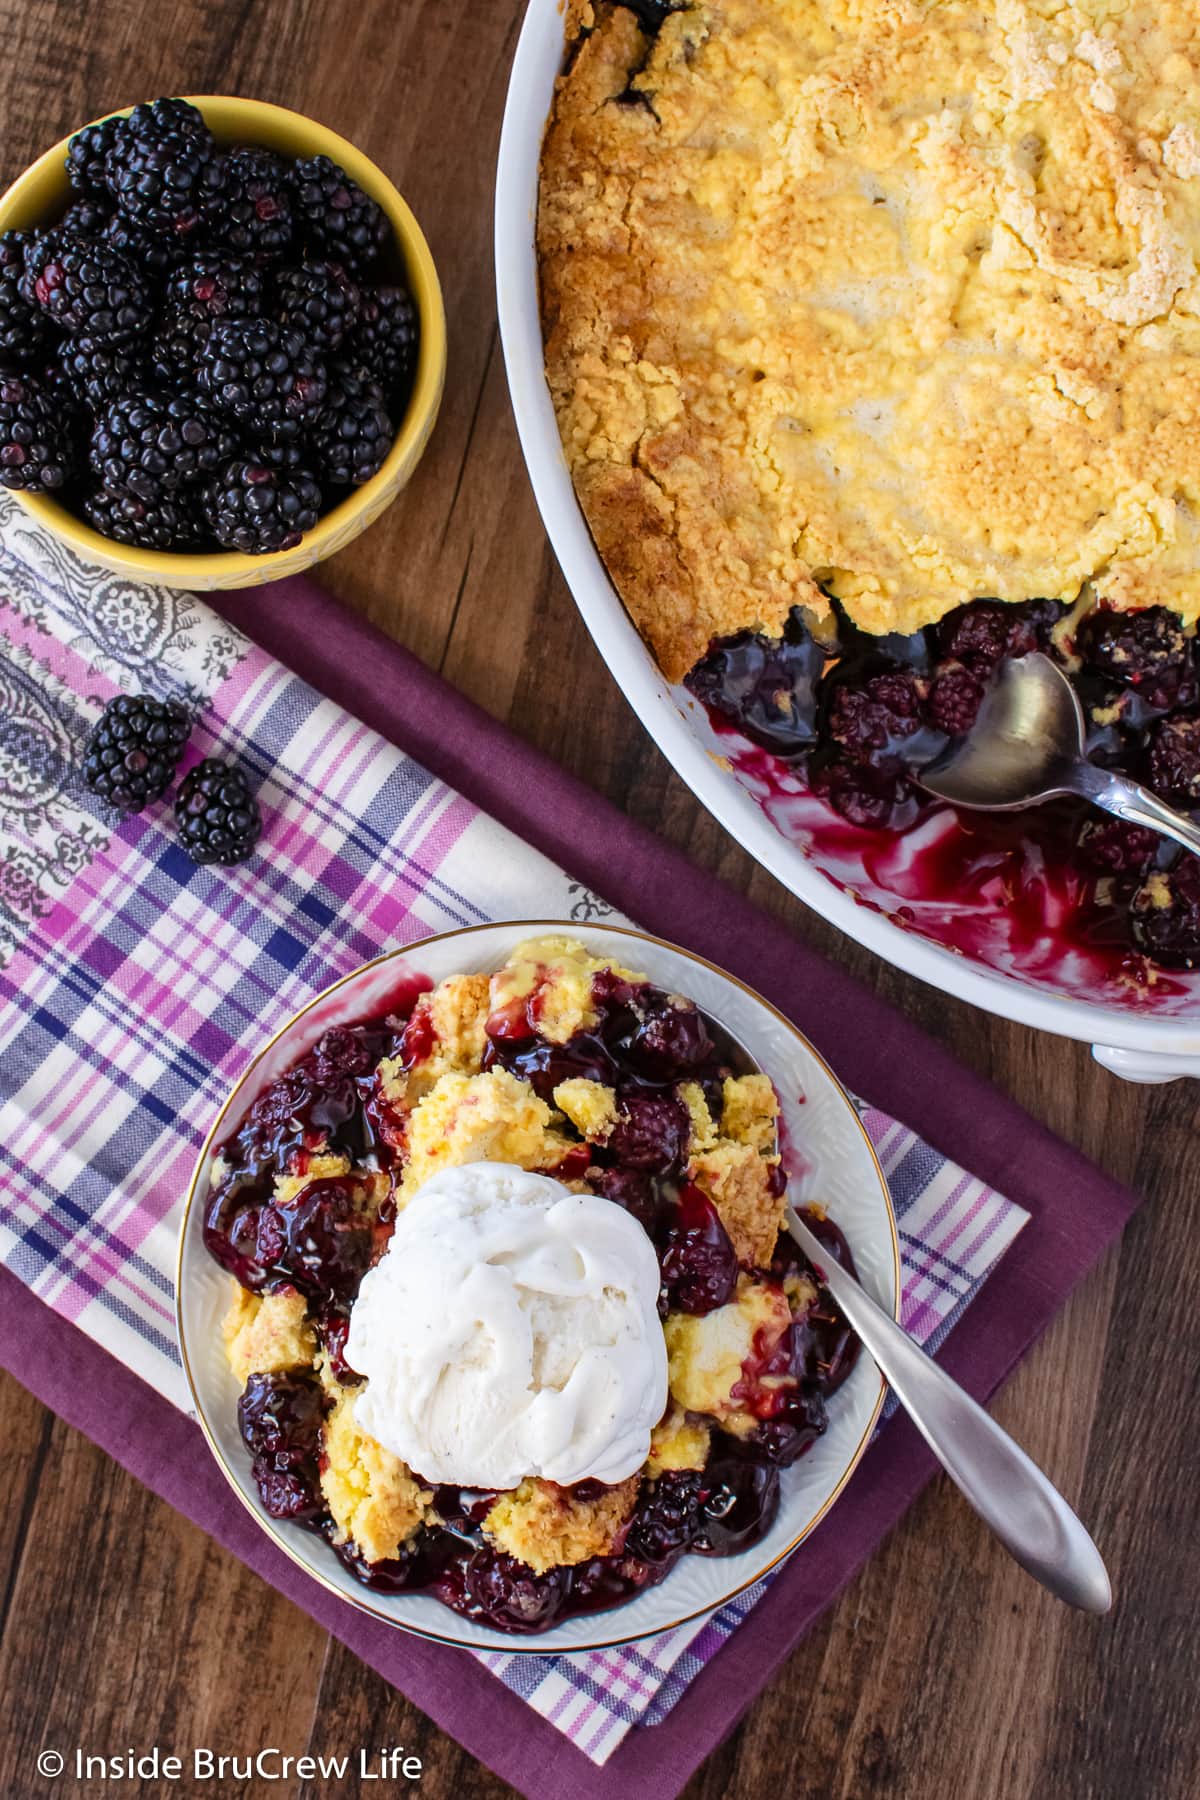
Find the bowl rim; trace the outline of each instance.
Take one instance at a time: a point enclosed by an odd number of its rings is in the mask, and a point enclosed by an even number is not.
[[[988,967],[917,933],[833,881],[768,819],[755,800],[695,737],[680,708],[694,703],[683,693],[677,700],[630,619],[595,546],[573,489],[544,375],[535,238],[538,164],[547,115],[540,105],[552,40],[561,62],[563,20],[557,0],[528,0],[510,74],[498,155],[494,213],[494,255],[499,328],[510,397],[525,465],[545,530],[573,598],[609,672],[664,756],[704,806],[741,846],[813,911],[890,964],[953,997],[1015,1022],[1106,1047],[1200,1058],[1200,1018],[1153,1016],[1039,988],[1013,975]]]
[[[226,1096],[197,1153],[179,1224],[175,1268],[175,1328],[183,1371],[194,1415],[219,1469],[244,1508],[280,1550],[322,1588],[391,1627],[431,1641],[476,1651],[480,1648],[457,1636],[400,1620],[372,1603],[366,1586],[361,1597],[338,1586],[298,1550],[282,1530],[244,1490],[224,1454],[207,1417],[190,1362],[184,1325],[183,1266],[189,1226],[203,1174],[225,1120],[250,1078],[277,1043],[313,1010],[366,972],[427,946],[499,929],[512,929],[514,941],[546,931],[578,933],[581,922],[561,919],[495,920],[430,934],[380,954],[338,978],[296,1010],[259,1047]],[[632,1635],[614,1635],[559,1651],[518,1635],[498,1653],[520,1655],[591,1654],[673,1631],[730,1603],[786,1560],[825,1519],[857,1471],[874,1433],[887,1395],[887,1381],[876,1368],[878,1390],[861,1435],[833,1489],[816,1512],[769,1562],[757,1568],[719,1601]],[[774,1017],[819,1065],[856,1127],[876,1171],[889,1229],[894,1289],[893,1317],[900,1322],[903,1296],[902,1268],[897,1220],[886,1174],[853,1100],[820,1051],[787,1016],[750,985],[706,957],[647,931],[599,922],[583,929],[598,930],[668,950],[702,967],[742,991]],[[621,1607],[593,1615],[598,1619],[620,1616]]]
[[[420,338],[412,388],[390,452],[376,475],[325,512],[299,546],[254,557],[240,552],[157,553],[107,539],[49,495],[10,491],[40,526],[84,559],[140,580],[187,589],[199,582],[230,586],[240,573],[267,582],[277,573],[292,573],[321,559],[352,522],[367,514],[414,468],[437,416],[445,378],[448,345],[444,304],[438,273],[428,243],[409,205],[383,170],[347,139],[309,116],[271,102],[225,94],[180,95],[200,110],[219,137],[231,134],[245,121],[247,141],[254,142],[254,125],[267,120],[299,127],[314,140],[310,154],[329,154],[380,205],[388,218],[418,313]],[[78,132],[105,119],[128,116],[133,106],[112,109],[81,125],[44,151],[0,192],[0,232],[11,228],[6,220],[11,209],[53,176],[67,200],[72,192],[63,165],[69,143]]]

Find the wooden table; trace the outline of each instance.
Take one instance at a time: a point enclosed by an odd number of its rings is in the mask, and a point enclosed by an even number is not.
[[[1080,1506],[1108,1557],[1119,1600],[1108,1622],[1085,1621],[1051,1602],[1006,1559],[944,1482],[936,1483],[686,1791],[693,1800],[757,1796],[1097,1800],[1182,1800],[1197,1793],[1200,1747],[1196,1637],[1200,1186],[1195,1086],[1128,1087],[1099,1071],[1083,1048],[986,1017],[896,973],[813,917],[730,841],[660,758],[595,653],[555,565],[533,505],[512,426],[494,316],[490,222],[494,155],[521,0],[169,0],[80,5],[74,0],[0,0],[6,54],[0,64],[0,171],[6,179],[81,120],[157,93],[226,91],[258,96],[310,113],[350,137],[395,178],[426,227],[444,284],[450,324],[450,376],[437,434],[410,490],[378,526],[325,568],[335,590],[500,718],[848,966],[1054,1128],[1150,1197],[1119,1248],[1080,1290],[998,1399],[996,1413]],[[424,1758],[424,1795],[489,1797],[509,1791],[299,1611],[253,1577],[9,1381],[0,1388],[9,1498],[0,1515],[3,1598],[0,1616],[0,1792],[15,1799],[53,1791],[31,1773],[42,1744],[205,1744],[242,1752],[272,1744],[294,1753],[401,1742]],[[315,1797],[331,1788],[281,1783],[221,1792]]]

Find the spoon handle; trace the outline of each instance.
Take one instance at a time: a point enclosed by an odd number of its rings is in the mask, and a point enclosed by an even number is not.
[[[1072,772],[1072,789],[1101,808],[1120,818],[1168,836],[1193,853],[1200,856],[1200,829],[1190,819],[1162,801],[1152,792],[1130,778],[1087,762],[1080,762]]]
[[[1097,1547],[1063,1498],[1020,1447],[909,1336],[830,1255],[789,1204],[788,1228],[949,1476],[1019,1564],[1058,1597],[1088,1612],[1105,1613],[1112,1604],[1111,1586]]]

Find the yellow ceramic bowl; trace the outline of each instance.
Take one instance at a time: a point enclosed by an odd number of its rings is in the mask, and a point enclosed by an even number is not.
[[[378,474],[324,515],[295,549],[256,557],[242,554],[159,554],[121,545],[102,536],[47,495],[14,494],[38,523],[85,560],[143,582],[187,589],[211,590],[260,585],[306,569],[345,546],[375,520],[408,482],[430,436],[440,403],[446,364],[446,329],[440,286],[428,245],[408,205],[379,169],[345,139],[300,114],[263,102],[226,96],[190,96],[220,143],[246,142],[301,159],[324,153],[341,166],[381,206],[391,225],[403,274],[418,310],[420,330],[418,359],[412,391],[392,449]],[[55,221],[74,197],[63,166],[69,140],[63,138],[20,176],[0,199],[0,232],[37,227]]]

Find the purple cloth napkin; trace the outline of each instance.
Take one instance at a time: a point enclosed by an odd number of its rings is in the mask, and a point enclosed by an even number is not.
[[[306,579],[215,600],[218,608],[269,651],[647,927],[720,961],[764,991],[816,1038],[844,1078],[1034,1215],[943,1354],[947,1367],[981,1399],[994,1389],[1133,1210],[1137,1201],[947,1055],[843,972],[796,944],[786,931],[520,742]],[[32,1391],[310,1612],[466,1746],[527,1795],[667,1800],[722,1738],[811,1622],[849,1579],[927,1479],[932,1463],[908,1423],[898,1419],[873,1449],[838,1507],[661,1725],[632,1732],[602,1770],[461,1653],[413,1639],[349,1611],[277,1552],[229,1492],[194,1425],[0,1270],[0,1356]]]

